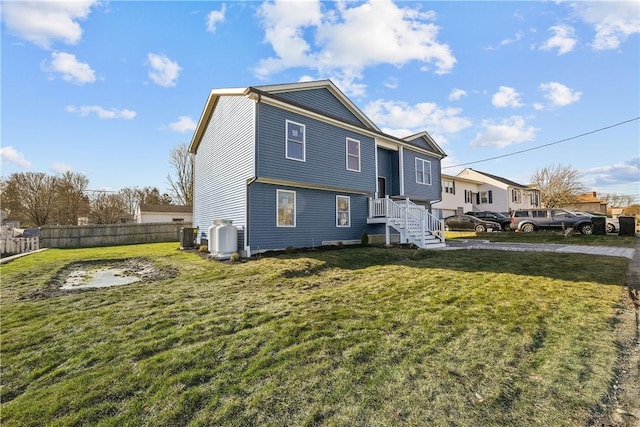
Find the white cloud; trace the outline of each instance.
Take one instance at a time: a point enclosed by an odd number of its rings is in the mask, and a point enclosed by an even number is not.
[[[33,164],[25,158],[23,153],[19,152],[12,146],[0,147],[0,156],[2,164],[12,164],[18,166],[22,168],[30,168]]]
[[[537,129],[531,126],[527,126],[523,117],[519,116],[512,116],[497,123],[489,120],[485,120],[481,123],[484,130],[478,133],[470,145],[473,147],[490,147],[503,148],[515,143],[519,143],[534,140]]]
[[[504,39],[500,42],[498,46],[490,46],[485,49],[487,50],[495,50],[499,47],[505,46],[516,42],[522,39],[524,35],[523,31],[518,31],[514,36],[513,38],[508,38]]]
[[[128,120],[132,119],[136,116],[136,112],[131,110],[125,109],[119,110],[114,108],[108,109],[108,110],[100,106],[95,105],[91,106],[83,106],[77,107],[72,105],[66,107],[67,111],[71,113],[77,114],[80,116],[85,117],[92,113],[96,114],[98,118],[103,119],[124,119]]]
[[[323,76],[345,75],[346,81],[360,80],[363,68],[380,64],[390,64],[401,66],[412,61],[435,67],[435,74],[449,73],[457,62],[448,45],[438,42],[439,27],[434,24],[435,14],[431,12],[421,12],[419,8],[399,7],[389,0],[373,0],[353,6],[348,2],[324,3],[317,1],[284,1],[264,2],[258,12],[265,30],[265,41],[270,44],[275,52],[274,56],[260,60],[255,70],[257,76],[263,78],[291,67],[306,67],[314,70]],[[335,8],[323,13],[322,8],[335,4]]]
[[[499,91],[495,93],[492,97],[492,103],[495,107],[500,108],[510,107],[515,108],[521,107],[523,105],[520,101],[520,96],[518,92],[514,89],[510,87],[504,86],[500,86]]]
[[[73,168],[70,166],[66,164],[59,162],[55,162],[50,167],[52,171],[62,174],[66,172],[72,172]]]
[[[178,121],[169,124],[170,129],[177,132],[181,132],[194,131],[197,125],[195,121],[188,116],[179,116]]]
[[[217,11],[218,10],[211,11],[207,16],[207,31],[214,33],[216,30],[216,25],[219,23],[224,22],[225,18],[226,8],[226,4],[223,2],[221,10]]]
[[[586,23],[592,25],[595,31],[595,35],[591,45],[594,50],[605,50],[618,49],[621,43],[625,41],[630,35],[640,33],[640,2],[636,1],[623,1],[615,2],[611,1],[601,2],[575,2],[571,4],[576,14]]]
[[[52,52],[51,57],[51,62],[44,65],[43,67],[44,71],[60,73],[65,81],[81,85],[88,83],[92,83],[96,81],[95,72],[88,64],[78,61],[75,55],[63,52]]]
[[[151,68],[149,72],[149,76],[154,83],[164,87],[172,87],[176,85],[176,81],[182,68],[178,64],[178,63],[171,60],[165,55],[160,55],[152,53],[148,53],[148,62]]]
[[[464,89],[454,88],[449,95],[448,98],[451,101],[456,101],[461,99],[462,97],[467,95],[467,93]]]
[[[394,77],[390,77],[384,84],[384,86],[390,89],[395,89],[399,86],[398,81],[398,79]]]
[[[626,161],[617,162],[613,165],[592,168],[582,171],[583,175],[586,176],[594,175],[596,185],[610,185],[624,183],[640,183],[640,156]]]
[[[367,104],[364,109],[365,114],[381,127],[385,132],[398,137],[402,137],[425,130],[429,132],[440,145],[446,143],[446,135],[454,134],[472,125],[470,120],[460,115],[462,110],[457,108],[440,108],[436,103],[420,103],[412,105],[399,101],[376,100]]]
[[[577,39],[575,36],[575,31],[573,27],[566,25],[557,25],[549,28],[549,31],[554,32],[553,36],[540,46],[540,49],[546,51],[554,49],[558,49],[558,56],[572,51],[577,43]]]
[[[88,16],[92,7],[98,4],[98,0],[52,1],[6,1],[2,2],[2,19],[10,32],[48,50],[54,41],[59,40],[66,44],[77,44],[82,38],[82,29],[78,21]]]
[[[578,101],[583,93],[573,90],[562,84],[555,82],[541,83],[539,87],[543,94],[543,96],[554,106],[566,106]]]

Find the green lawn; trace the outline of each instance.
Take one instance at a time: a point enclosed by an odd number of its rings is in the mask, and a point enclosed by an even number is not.
[[[181,252],[175,243],[78,250],[51,250],[21,258],[1,267],[1,423],[3,427],[40,425],[161,426],[296,426],[300,425],[423,426],[580,426],[596,411],[614,381],[616,309],[625,296],[623,285],[628,259],[584,255],[489,251],[421,251],[399,248],[350,248],[285,255],[233,264],[204,260],[198,254]],[[42,297],[36,291],[44,288],[57,271],[74,260],[143,257],[178,274],[169,280]]]
[[[490,232],[478,233],[471,231],[447,231],[445,235],[447,240],[464,239],[479,239],[502,243],[529,243],[575,245],[588,245],[629,247],[633,248],[635,245],[635,236],[619,236],[615,234],[601,235],[584,235],[577,233],[567,237],[560,231],[537,231],[532,233],[514,232]]]

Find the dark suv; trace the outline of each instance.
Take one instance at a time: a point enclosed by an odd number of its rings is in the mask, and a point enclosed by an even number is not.
[[[589,217],[576,215],[564,209],[525,209],[521,210],[517,210],[512,213],[510,229],[525,232],[531,232],[540,229],[555,229],[559,230],[571,228],[583,234],[591,234],[593,225]]]
[[[472,216],[482,219],[486,221],[496,222],[500,224],[503,230],[508,231],[510,228],[511,218],[499,212],[485,211],[469,211],[464,214]]]

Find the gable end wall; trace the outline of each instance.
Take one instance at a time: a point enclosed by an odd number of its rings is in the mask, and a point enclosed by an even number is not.
[[[220,98],[195,155],[194,184],[194,209],[193,226],[199,228],[198,239],[210,236],[202,236],[216,219],[230,219],[236,227],[246,226],[246,181],[254,176],[255,116],[255,102],[247,98],[238,96],[229,96]]]
[[[323,112],[329,115],[358,126],[365,126],[360,120],[326,88],[314,89],[286,92],[277,94],[278,97],[291,101],[317,111]]]

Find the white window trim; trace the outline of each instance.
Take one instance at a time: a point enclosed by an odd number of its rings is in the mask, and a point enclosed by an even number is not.
[[[286,159],[294,160],[295,161],[306,162],[306,126],[303,124],[295,122],[290,120],[286,120],[285,135],[285,155]],[[288,132],[289,124],[300,126],[302,129],[303,134],[302,143],[302,159],[297,158],[289,156],[288,150],[289,144]],[[291,141],[295,143],[300,143],[295,141]]]
[[[350,196],[336,195],[336,227],[346,228],[351,227],[351,209]],[[339,224],[339,199],[342,198],[346,198],[348,202],[348,211],[347,209],[348,217],[348,223],[347,225],[343,225]]]
[[[480,204],[489,204],[489,191],[483,191],[479,192],[479,198]],[[483,196],[484,194],[484,198],[483,200]]]
[[[297,206],[297,196],[295,191],[277,189],[276,194],[276,228],[292,228],[296,227],[296,220],[297,214],[296,216]],[[281,225],[279,219],[279,197],[280,193],[293,193],[293,225]]]
[[[443,183],[444,193],[455,195],[455,181],[449,180],[444,180]]]
[[[419,158],[416,157],[415,162],[415,169],[416,167],[415,175],[416,183],[423,185],[432,185],[432,173],[431,162],[428,160],[423,159]],[[429,178],[429,182],[422,182],[418,180],[418,174],[419,168],[422,172],[425,179],[427,175],[424,170],[424,166],[425,162],[429,164],[429,172],[428,176]],[[422,167],[420,168],[418,167],[419,163],[420,163]]]
[[[361,145],[360,141],[352,138],[347,137],[346,140],[345,146],[346,158],[346,169],[350,171],[359,172],[361,172]],[[349,167],[349,157],[356,157],[354,156],[349,154],[349,141],[357,143],[357,150],[358,152],[357,157],[358,161],[358,165],[357,169],[353,169]]]
[[[520,190],[514,189],[512,189],[512,202],[515,203],[521,203],[521,194]]]

